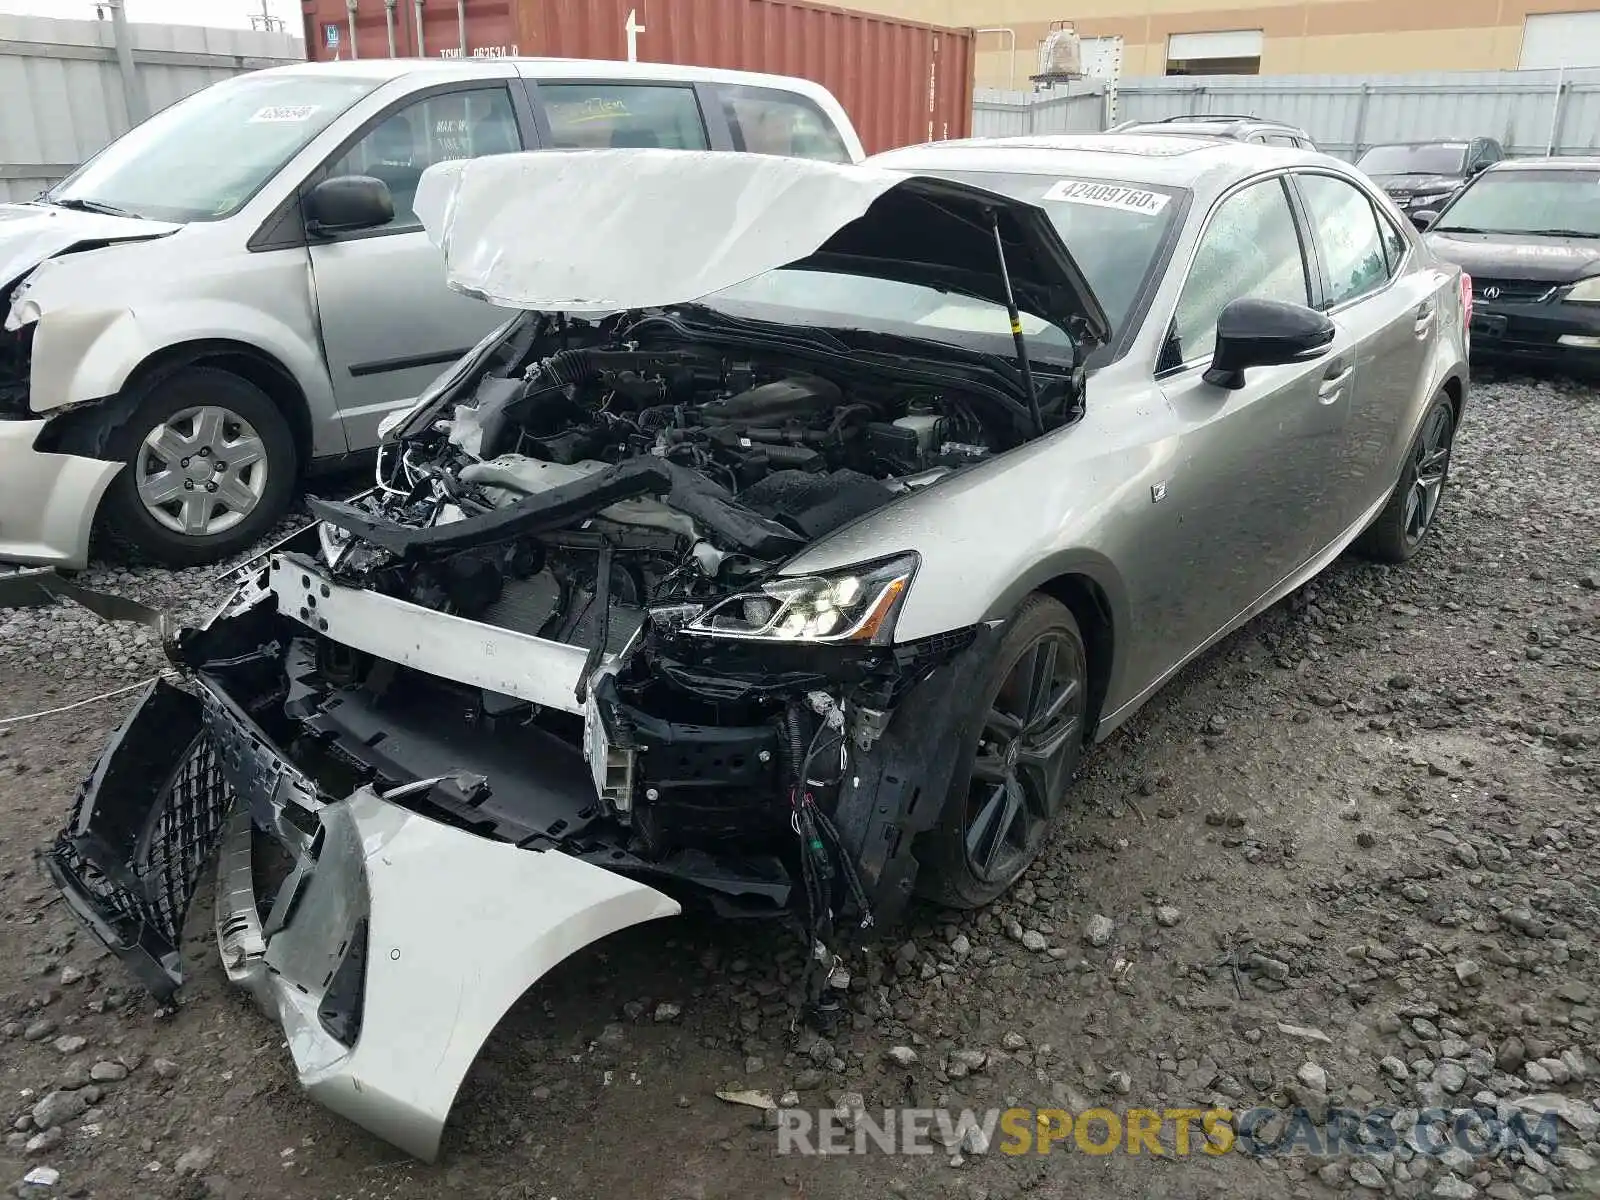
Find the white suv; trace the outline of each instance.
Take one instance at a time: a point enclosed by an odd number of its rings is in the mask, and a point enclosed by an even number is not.
[[[667,65],[546,59],[415,60],[298,65],[239,76],[189,97],[139,125],[30,205],[0,205],[0,286],[13,300],[0,342],[0,562],[82,567],[94,528],[136,555],[177,566],[215,560],[251,543],[283,514],[305,469],[376,445],[378,425],[511,314],[446,289],[442,257],[426,236],[411,207],[422,170],[439,161],[542,148],[629,147],[744,151],[858,162],[863,149],[847,115],[826,88],[793,78]]]

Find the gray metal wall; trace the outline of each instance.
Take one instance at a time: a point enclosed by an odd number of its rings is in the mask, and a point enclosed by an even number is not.
[[[1350,159],[1369,146],[1383,142],[1469,136],[1495,136],[1514,156],[1542,156],[1552,144],[1556,154],[1600,154],[1600,69],[1440,73],[1372,77],[1328,76],[1140,78],[1121,82],[1115,99],[1118,120],[1155,120],[1173,115],[1211,112],[1256,114],[1301,126],[1326,151]],[[1106,108],[1101,85],[1076,84],[1074,95],[980,92],[974,104],[974,132],[978,137],[1097,130]]]
[[[0,15],[0,160],[0,201],[27,201],[131,127],[128,102],[119,72],[112,21],[81,21]],[[245,71],[305,60],[303,40],[283,33],[199,27],[130,24],[129,29],[135,73],[135,103],[142,103],[147,115],[210,84]]]

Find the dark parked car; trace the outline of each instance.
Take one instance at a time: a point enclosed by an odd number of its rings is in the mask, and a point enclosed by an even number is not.
[[[1248,115],[1218,114],[1191,114],[1174,116],[1153,122],[1128,122],[1114,128],[1111,132],[1215,137],[1244,142],[1313,150],[1318,149],[1306,131],[1293,126]]]
[[[1362,154],[1356,165],[1384,189],[1402,210],[1413,213],[1418,210],[1439,209],[1472,178],[1505,157],[1502,147],[1494,138],[1477,138],[1377,145]]]
[[[1589,369],[1600,367],[1600,157],[1504,161],[1481,173],[1438,214],[1426,209],[1415,214],[1428,231],[1425,240],[1438,257],[1461,264],[1473,280],[1475,305],[1471,326],[1473,356],[1557,362]]]

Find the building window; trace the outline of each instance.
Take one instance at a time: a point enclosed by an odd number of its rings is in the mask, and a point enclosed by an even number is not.
[[[1263,34],[1259,29],[1169,35],[1165,73],[1169,76],[1216,75],[1256,75],[1260,73]]]

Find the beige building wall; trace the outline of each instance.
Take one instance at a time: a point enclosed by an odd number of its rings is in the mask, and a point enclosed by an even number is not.
[[[1006,34],[988,33],[977,38],[976,87],[1028,87],[1027,77],[1036,70],[1038,44],[1055,20],[1071,21],[1084,38],[1120,35],[1124,40],[1124,78],[1165,74],[1169,35],[1239,30],[1262,31],[1261,74],[1376,74],[1421,71],[1514,69],[1518,64],[1525,17],[1534,14],[1600,9],[1600,0],[1228,0],[1226,7],[1212,7],[1203,0],[846,0],[851,6],[941,25],[972,27],[1005,27],[1015,31],[1015,58]]]

